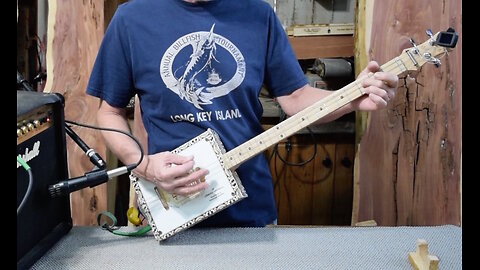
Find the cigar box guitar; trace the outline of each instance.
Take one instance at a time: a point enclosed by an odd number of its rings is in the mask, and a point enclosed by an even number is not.
[[[227,152],[215,131],[209,129],[171,152],[182,155],[194,155],[195,168],[205,168],[210,171],[205,178],[199,181],[208,181],[208,188],[201,192],[188,196],[172,195],[162,190],[149,181],[130,175],[131,179],[138,198],[139,207],[152,229],[154,237],[160,242],[188,228],[247,197],[247,193],[243,187],[241,181],[234,169],[250,158],[262,152],[273,145],[365,94],[360,81],[356,80],[282,122]],[[412,47],[403,50],[401,54],[381,66],[381,70],[399,75],[418,70],[426,63],[440,65],[440,57],[456,46],[458,35],[452,28],[434,35],[427,29],[428,40],[418,45],[411,39]]]

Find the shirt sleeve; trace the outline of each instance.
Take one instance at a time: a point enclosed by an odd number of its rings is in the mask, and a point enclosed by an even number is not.
[[[308,82],[305,75],[300,66],[291,46],[286,33],[281,24],[278,18],[272,9],[270,13],[269,23],[268,46],[267,50],[265,78],[264,84],[269,90],[271,95],[275,97],[278,96],[287,95],[307,84]]]
[[[128,34],[128,26],[122,15],[122,6],[119,6],[110,23],[106,31],[95,60],[90,76],[86,91],[86,93],[104,100],[113,107],[124,107],[127,105],[134,93],[132,74],[132,68],[130,56],[130,50]]]

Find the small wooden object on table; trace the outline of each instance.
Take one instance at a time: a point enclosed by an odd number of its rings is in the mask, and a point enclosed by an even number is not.
[[[439,260],[437,256],[432,255],[428,254],[428,245],[425,239],[417,239],[417,247],[415,252],[409,252],[408,257],[410,263],[415,270],[438,270],[438,266]]]

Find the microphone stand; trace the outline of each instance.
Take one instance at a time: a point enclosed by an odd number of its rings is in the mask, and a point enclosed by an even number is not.
[[[24,79],[22,75],[17,71],[17,84],[22,86],[26,91],[36,92],[28,82],[28,81]]]
[[[84,141],[66,124],[65,125],[65,130],[66,132],[76,143],[85,153],[87,157],[89,157],[90,161],[99,169],[105,169],[106,167],[106,162],[102,159],[100,155],[94,151],[95,150],[89,147],[88,147]]]
[[[106,169],[106,163],[99,154],[95,152],[92,148],[88,147],[86,143],[71,129],[71,127],[64,123],[66,133],[70,136],[75,143],[84,151],[86,155],[95,166],[99,169]],[[28,82],[28,81],[24,79],[22,75],[17,71],[17,84],[21,85],[26,91],[36,92]]]
[[[71,129],[71,127],[64,123],[65,131],[72,139],[85,153],[90,159],[90,160],[95,166],[94,170],[86,173],[82,176],[77,177],[58,182],[57,184],[51,185],[48,188],[48,192],[52,198],[66,196],[72,192],[87,187],[93,187],[101,184],[112,178],[129,172],[134,169],[137,165],[129,165],[107,171],[106,168],[106,162],[91,148]],[[27,91],[36,92],[32,87],[17,70],[17,85],[21,85],[23,89]]]

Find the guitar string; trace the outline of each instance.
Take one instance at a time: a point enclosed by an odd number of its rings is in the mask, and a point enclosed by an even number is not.
[[[358,81],[354,81],[343,89],[339,91],[340,93],[330,95],[322,100],[322,103],[321,103],[324,107],[329,108],[333,100],[333,103],[338,103],[337,99],[338,101],[339,96],[343,94],[345,96],[351,96],[351,93],[346,91],[349,91],[349,86],[353,90],[358,89]],[[305,114],[305,112],[310,113],[308,112],[314,111],[318,109],[316,105],[315,104],[303,111],[302,114]],[[294,122],[294,117],[298,118],[298,115],[294,116],[292,116],[292,119],[289,124],[288,122],[284,122],[283,126],[289,129],[291,129],[291,122]],[[262,136],[264,141],[271,141],[273,137],[269,136],[271,134],[263,134],[265,135],[260,135]],[[235,154],[236,150],[234,148],[231,153]],[[254,145],[253,148],[257,150],[258,147]],[[285,133],[281,133],[279,135],[281,136]],[[275,138],[277,134],[273,134]],[[387,65],[386,69],[390,68]],[[296,124],[294,124],[294,126],[299,126]],[[279,129],[277,124],[277,130]],[[308,123],[307,125],[304,126],[308,126]],[[256,141],[255,139],[253,142]],[[303,117],[306,118],[306,116]],[[344,94],[346,93],[347,95]],[[247,144],[248,146],[248,141]]]
[[[296,115],[292,116],[290,121],[285,121],[271,128],[270,127],[271,132],[266,131],[262,136],[262,134],[231,150],[224,156],[230,159],[233,164],[238,164],[257,154],[268,148],[263,145],[259,146],[256,142],[269,142],[276,141],[280,135],[280,140],[289,137],[284,135],[294,127],[298,128],[298,123],[294,121],[300,116]],[[319,118],[315,118],[312,123],[333,112],[328,110],[333,105],[338,103],[338,99],[343,95],[341,99],[345,104],[341,105],[337,109],[345,105],[349,102],[363,95],[364,94],[358,95],[357,90],[363,92],[358,84],[373,75],[371,75],[359,81],[355,80],[343,88],[322,99],[322,113],[325,113]],[[400,60],[405,68],[405,65],[402,59],[402,57],[397,57],[381,66],[382,70],[387,71],[392,71],[400,68],[399,63],[395,60]],[[317,105],[321,105],[317,103],[298,113],[309,115],[319,109]],[[238,151],[244,147],[248,146],[249,152],[254,152],[256,153],[251,155],[248,153],[242,157],[238,157]],[[271,130],[274,128],[279,130],[280,126],[288,131],[277,134],[275,130]],[[303,116],[302,121],[309,120],[307,116]],[[400,70],[397,75],[407,70]],[[358,96],[353,98],[352,96]],[[310,123],[304,126],[310,125]]]

